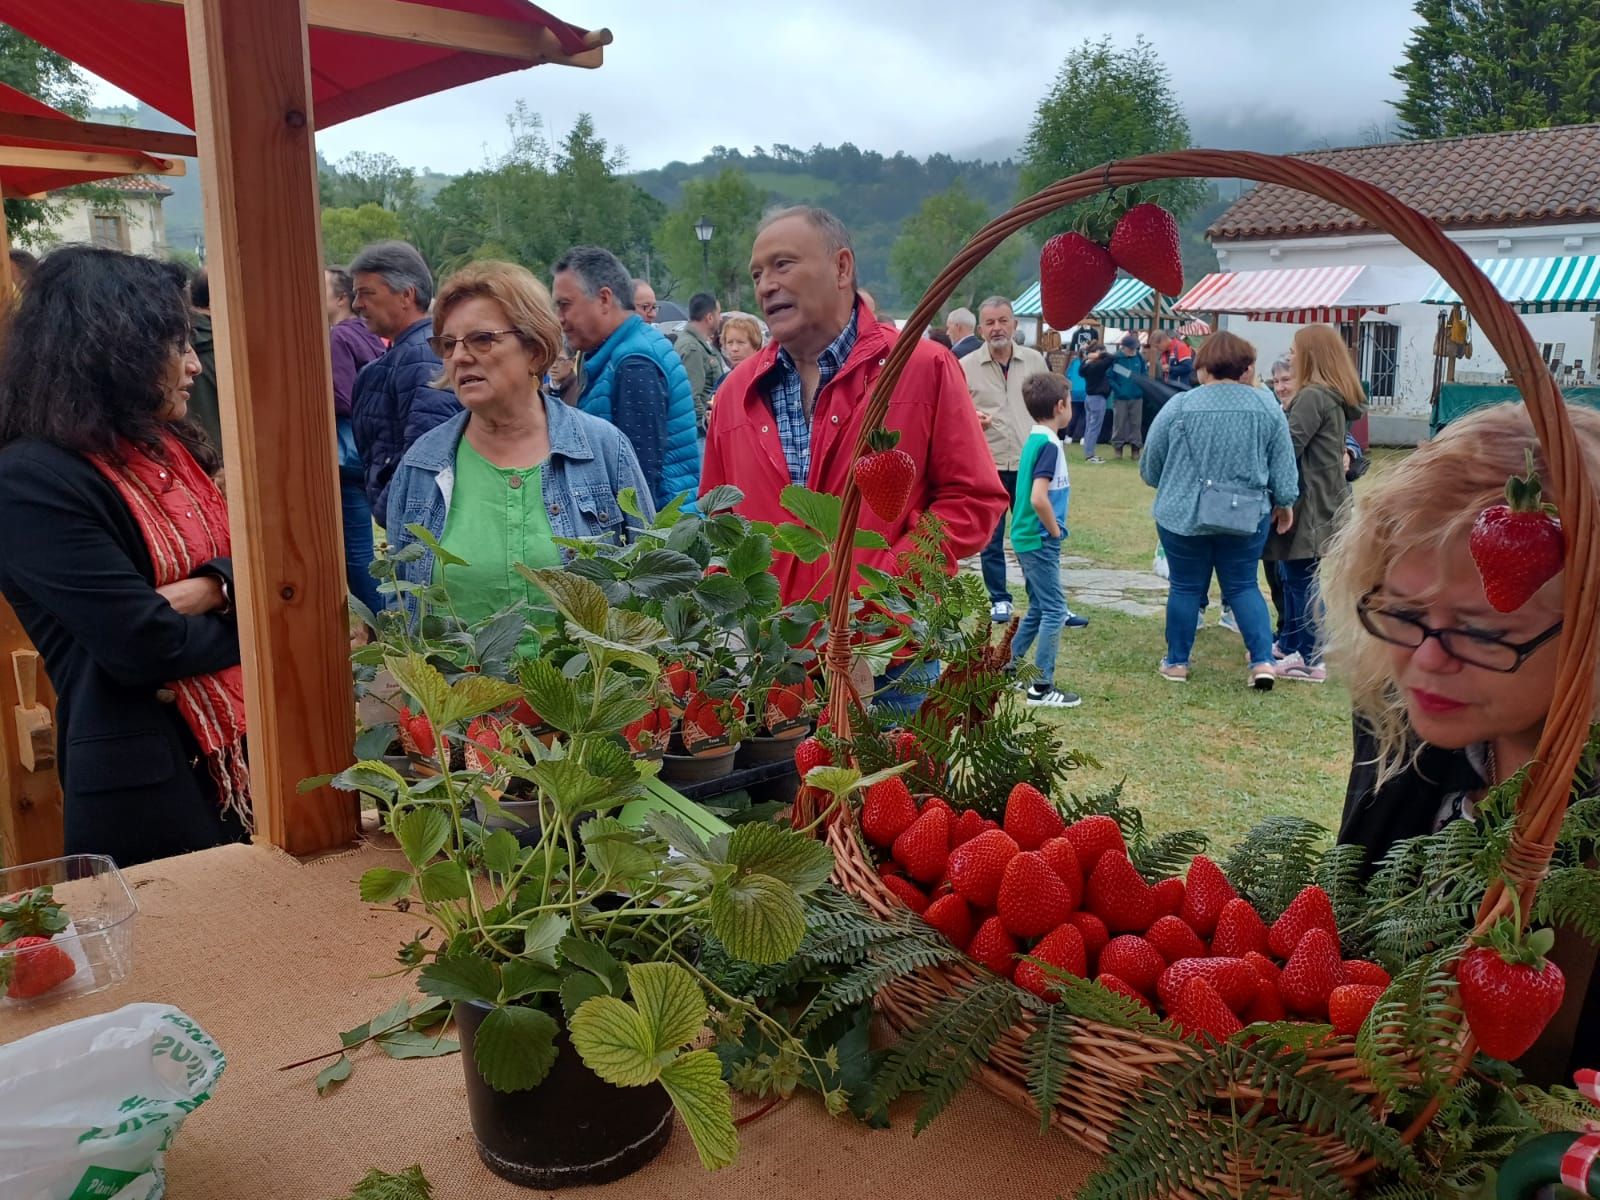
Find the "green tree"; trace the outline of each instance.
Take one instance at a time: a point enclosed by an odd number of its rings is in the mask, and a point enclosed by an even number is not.
[[[326,207],[357,208],[371,203],[399,213],[417,203],[418,195],[415,171],[402,165],[392,155],[354,150],[332,167],[320,173],[322,200]]]
[[[685,283],[686,294],[710,288],[726,308],[743,309],[749,292],[749,253],[768,195],[751,182],[743,170],[728,166],[712,178],[685,182],[679,204],[661,222],[654,241],[668,272]],[[704,252],[693,228],[702,216],[713,225],[713,236]],[[705,264],[709,258],[709,281]]]
[[[367,203],[356,207],[327,208],[321,211],[321,221],[324,250],[328,262],[335,264],[348,263],[362,247],[372,242],[401,237],[402,225],[399,215],[374,203]]]
[[[1393,73],[1405,88],[1401,99],[1395,103],[1403,138],[1421,139],[1589,122],[1600,118],[1600,11],[1591,0],[1417,0],[1414,10],[1419,21],[1405,50],[1405,61]]]
[[[89,79],[63,56],[46,48],[7,25],[0,24],[0,82],[80,119],[89,117]],[[48,239],[50,229],[61,217],[62,205],[48,201],[8,199],[3,202],[6,221],[12,238],[38,242]],[[96,196],[105,189],[95,189]]]
[[[1108,36],[1082,45],[1067,59],[1048,94],[1041,100],[1024,145],[1020,192],[1024,197],[1065,177],[1113,160],[1190,147],[1190,131],[1171,86],[1169,72],[1152,46],[1141,35],[1130,48],[1118,48]],[[1202,180],[1179,179],[1147,184],[1141,191],[1170,210],[1180,222],[1204,201],[1206,190]],[[1090,198],[1036,223],[1046,235],[1070,228],[1101,202]]]
[[[984,204],[970,195],[959,179],[946,190],[928,197],[915,215],[905,221],[890,251],[890,274],[905,303],[914,303],[966,242],[991,216]],[[1016,236],[1006,240],[957,286],[950,304],[974,307],[985,297],[996,294],[1013,295],[1020,244]]]

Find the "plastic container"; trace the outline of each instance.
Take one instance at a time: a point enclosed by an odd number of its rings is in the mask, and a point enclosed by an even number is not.
[[[133,919],[139,908],[117,866],[108,856],[79,854],[0,870],[0,896],[47,885],[52,886],[54,900],[62,906],[70,923],[51,940],[71,957],[77,969],[71,978],[41,996],[27,1000],[14,1000],[0,991],[0,1010],[46,1004],[70,997],[82,997],[120,984],[132,967]],[[13,956],[13,952],[0,949],[0,965]]]

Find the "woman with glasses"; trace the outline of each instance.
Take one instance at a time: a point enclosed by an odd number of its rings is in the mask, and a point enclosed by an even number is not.
[[[406,455],[391,485],[388,528],[397,551],[418,540],[407,526],[421,525],[462,564],[440,562],[425,543],[420,557],[401,563],[402,578],[419,586],[439,582],[448,587],[457,616],[470,624],[523,600],[538,600],[537,591],[514,567],[559,567],[566,557],[556,538],[622,536],[637,522],[622,510],[618,494],[630,488],[647,520],[653,515],[651,495],[632,447],[616,427],[541,393],[541,380],[561,350],[561,332],[547,288],[522,266],[489,261],[470,264],[445,281],[434,304],[432,347],[444,363],[437,385],[453,390],[465,410],[417,440]]]
[[[1471,818],[1489,788],[1505,781],[1531,760],[1549,712],[1556,678],[1556,639],[1561,629],[1565,577],[1558,575],[1515,612],[1499,613],[1489,605],[1468,547],[1471,526],[1482,509],[1502,501],[1508,477],[1524,473],[1524,450],[1533,447],[1541,480],[1550,494],[1546,465],[1524,406],[1509,403],[1465,416],[1365,487],[1350,518],[1334,538],[1321,569],[1328,651],[1349,685],[1355,717],[1355,750],[1338,841],[1365,847],[1365,871],[1370,872],[1397,841],[1436,831],[1453,819]],[[1556,959],[1568,976],[1569,991],[1593,974],[1594,948],[1575,938],[1558,937]],[[1570,411],[1591,477],[1600,482],[1600,413],[1573,406]],[[1573,1052],[1573,1066],[1600,1065],[1600,988],[1593,988],[1580,1030],[1583,1053]],[[1576,964],[1567,956],[1580,951],[1588,958]]]

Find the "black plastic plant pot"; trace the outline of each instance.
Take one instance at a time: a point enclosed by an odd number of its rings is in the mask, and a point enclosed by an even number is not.
[[[777,762],[793,761],[797,747],[805,732],[802,727],[796,733],[784,736],[755,735],[746,739],[739,744],[737,752],[737,764],[741,767],[759,766]]]
[[[671,783],[694,784],[726,777],[734,771],[737,747],[727,746],[716,752],[680,755],[669,753],[663,756],[661,774],[663,780]]]
[[[455,1004],[471,1125],[481,1161],[497,1176],[524,1187],[550,1189],[609,1182],[631,1174],[655,1159],[670,1141],[674,1120],[670,1097],[659,1084],[624,1089],[605,1082],[585,1066],[567,1038],[564,1023],[556,1041],[558,1054],[548,1076],[535,1088],[510,1093],[493,1090],[478,1072],[473,1055],[477,1028],[491,1009],[478,1001]]]

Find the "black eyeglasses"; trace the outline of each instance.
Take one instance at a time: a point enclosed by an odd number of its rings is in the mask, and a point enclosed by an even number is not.
[[[1445,652],[1462,663],[1501,673],[1514,673],[1531,654],[1559,634],[1563,623],[1558,621],[1532,639],[1521,643],[1508,642],[1491,634],[1456,628],[1433,628],[1423,622],[1411,611],[1379,607],[1373,599],[1381,589],[1375,588],[1365,594],[1357,604],[1358,617],[1368,632],[1383,641],[1413,649],[1419,648],[1430,638],[1437,639]]]
[[[441,360],[448,360],[453,354],[457,346],[463,344],[474,354],[479,355],[486,353],[505,335],[519,334],[519,330],[511,329],[474,331],[459,337],[448,335],[432,336],[426,339],[428,345]]]

